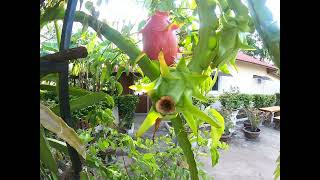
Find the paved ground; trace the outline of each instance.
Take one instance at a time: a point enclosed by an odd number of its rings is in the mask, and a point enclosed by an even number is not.
[[[229,150],[225,151],[220,151],[220,161],[215,167],[211,167],[211,161],[210,157],[199,157],[200,161],[204,163],[204,168],[210,176],[215,177],[215,180],[273,180],[273,172],[276,166],[275,162],[279,154],[280,146],[280,131],[274,129],[269,127],[261,126],[261,133],[258,139],[254,141],[250,141],[245,139],[242,131],[240,130],[243,125],[239,124],[234,136],[232,138],[230,142]],[[145,116],[141,115],[137,115],[135,121],[135,130],[137,129],[143,120],[144,120]],[[165,129],[163,124],[162,124],[158,133],[163,134],[168,133]],[[152,131],[151,128],[143,137],[152,137]]]

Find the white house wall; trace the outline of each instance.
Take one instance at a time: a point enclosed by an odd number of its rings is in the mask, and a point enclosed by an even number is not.
[[[245,62],[237,61],[238,72],[237,72],[232,68],[234,67],[229,67],[230,73],[231,71],[232,76],[219,76],[218,87],[218,91],[211,91],[210,94],[215,95],[217,95],[223,93],[223,91],[230,91],[232,86],[233,87],[238,87],[238,88],[241,93],[254,94],[273,94],[277,92],[280,92],[280,82],[279,78],[273,76],[267,73],[267,71],[265,67],[254,64],[247,63]],[[253,75],[264,76],[268,77],[271,79],[269,80],[262,80],[260,85],[257,79],[253,78]]]

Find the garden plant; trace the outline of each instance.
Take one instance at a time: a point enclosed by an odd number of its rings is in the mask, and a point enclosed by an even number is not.
[[[226,145],[219,140],[225,129],[224,117],[210,106],[203,110],[194,103],[194,99],[208,104],[207,94],[215,83],[219,70],[228,74],[230,67],[237,69],[235,62],[238,51],[254,49],[247,44],[246,36],[257,31],[262,39],[276,65],[280,68],[279,49],[279,30],[272,22],[271,14],[265,5],[265,1],[247,1],[245,5],[242,0],[183,0],[179,1],[167,0],[146,0],[137,2],[148,9],[150,18],[137,23],[139,32],[133,33],[134,24],[125,24],[119,29],[108,22],[99,19],[99,10],[102,0],[92,1],[79,0],[80,9],[75,12],[74,22],[81,24],[77,31],[73,32],[70,47],[84,46],[88,53],[87,57],[69,61],[69,93],[70,111],[72,115],[72,124],[67,125],[60,116],[59,99],[59,76],[53,73],[40,77],[41,89],[40,113],[41,119],[40,131],[41,179],[69,179],[77,175],[71,167],[67,146],[71,146],[78,152],[82,165],[80,175],[81,179],[190,179],[208,178],[196,158],[200,153],[198,149],[190,145],[194,142],[209,149],[213,167],[219,162],[219,148],[225,149]],[[122,73],[129,75],[132,71],[140,73],[142,77],[147,79],[129,87],[135,91],[148,93],[153,105],[145,119],[133,137],[119,131],[120,126],[129,127],[132,121],[132,109],[137,100],[127,100],[133,104],[122,108],[132,108],[123,115],[124,123],[120,124],[115,123],[112,109],[116,106],[121,107],[123,87],[118,80]],[[58,52],[61,40],[61,23],[64,17],[67,1],[61,0],[42,0],[40,4],[40,23],[41,37],[45,40],[41,42],[41,56]],[[168,135],[156,137],[154,141],[140,137],[153,126],[158,126],[162,120],[169,120],[173,127]],[[211,128],[207,131],[200,131],[199,127],[206,122]],[[138,49],[137,33],[141,35],[143,48]],[[213,70],[217,73],[211,77]],[[172,142],[176,137],[177,143]],[[185,131],[188,127],[192,131]]]

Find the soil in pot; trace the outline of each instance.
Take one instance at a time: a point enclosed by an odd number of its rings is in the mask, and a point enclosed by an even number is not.
[[[261,131],[258,127],[255,132],[253,132],[251,127],[244,127],[243,130],[245,137],[249,139],[256,139],[260,134]]]
[[[246,127],[251,127],[251,123],[250,120],[246,120],[243,122],[243,126]]]
[[[229,142],[229,141],[231,138],[232,134],[229,132],[230,133],[226,133],[222,134],[221,138],[219,139],[224,142]]]

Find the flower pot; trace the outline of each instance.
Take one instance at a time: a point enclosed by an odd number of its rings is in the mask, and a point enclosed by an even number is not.
[[[246,127],[251,127],[251,123],[250,120],[246,120],[243,122],[243,126]]]
[[[131,128],[126,129],[126,131],[129,136],[133,136],[134,134],[134,123],[132,123],[130,127]]]
[[[256,131],[257,132],[252,132],[251,127],[244,127],[243,130],[244,134],[247,139],[256,139],[260,134],[261,131],[258,127]]]
[[[220,141],[227,142],[231,139],[232,133],[226,133],[222,134],[222,135],[220,139]]]
[[[278,130],[280,130],[280,120],[278,120],[274,119],[274,128]]]

